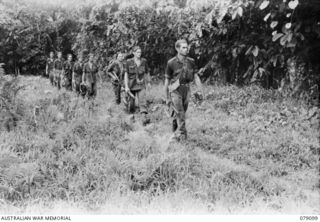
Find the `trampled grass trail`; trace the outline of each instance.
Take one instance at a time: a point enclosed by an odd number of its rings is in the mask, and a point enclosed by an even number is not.
[[[1,213],[14,213],[121,214],[208,214],[256,214],[263,213],[286,214],[320,214],[319,158],[320,150],[318,133],[319,125],[319,110],[302,102],[284,98],[275,92],[262,89],[256,86],[241,88],[233,86],[206,86],[207,99],[199,106],[191,101],[187,116],[188,141],[181,143],[170,143],[171,129],[170,119],[164,114],[163,93],[163,85],[154,85],[148,95],[151,123],[145,127],[141,125],[139,115],[130,116],[125,113],[122,105],[114,106],[112,89],[109,83],[99,84],[98,95],[94,103],[75,96],[72,92],[59,91],[50,85],[48,79],[37,77],[20,77],[20,83],[28,86],[18,95],[24,108],[23,118],[19,121],[14,131],[0,131],[0,194],[3,198],[0,202]],[[39,107],[39,114],[34,115],[34,107]]]

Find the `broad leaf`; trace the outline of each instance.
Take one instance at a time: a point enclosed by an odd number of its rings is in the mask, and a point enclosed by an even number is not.
[[[270,26],[273,30],[278,24],[278,21],[273,21],[270,25]]]
[[[267,21],[269,18],[271,14],[272,13],[268,13],[264,18],[264,21]]]
[[[277,40],[285,34],[282,33],[278,33],[274,35],[272,39],[273,42],[277,41]]]
[[[259,8],[261,10],[265,9],[269,4],[270,2],[268,0],[264,0],[266,1],[263,1]]]
[[[258,56],[259,51],[259,47],[258,46],[254,46],[256,47],[252,50],[252,54],[256,57]]]
[[[237,12],[240,17],[244,16],[243,15],[243,8],[242,7],[238,7]]]
[[[286,23],[285,26],[286,29],[290,29],[292,25],[292,23]]]
[[[287,34],[283,36],[280,38],[280,43],[283,47],[287,41]]]
[[[299,2],[298,0],[292,0],[294,1],[290,1],[288,5],[290,9],[294,10],[297,6],[298,6]]]

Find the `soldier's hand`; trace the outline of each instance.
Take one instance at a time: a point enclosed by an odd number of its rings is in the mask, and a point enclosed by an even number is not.
[[[205,68],[201,68],[198,72],[200,74],[202,74],[205,70]]]
[[[194,103],[199,105],[203,102],[204,98],[204,97],[203,93],[199,92],[195,92],[193,95]]]
[[[169,98],[167,98],[166,101],[166,105],[169,106],[172,102],[173,101]]]

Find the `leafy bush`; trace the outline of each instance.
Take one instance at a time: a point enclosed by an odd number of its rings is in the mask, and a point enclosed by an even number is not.
[[[124,1],[97,3],[77,2],[76,7],[71,2],[66,4],[61,8],[53,5],[30,8],[24,1],[17,3],[12,3],[8,0],[1,3],[3,16],[0,22],[4,24],[0,42],[3,52],[0,56],[0,60],[6,62],[8,71],[18,73],[21,68],[23,73],[28,72],[39,73],[39,70],[44,70],[45,58],[50,50],[62,50],[64,54],[71,52],[75,54],[94,52],[98,63],[103,67],[111,60],[114,54],[120,50],[129,52],[136,43],[142,46],[144,56],[148,58],[153,75],[163,78],[163,74],[167,60],[175,54],[174,43],[178,38],[187,38],[191,44],[190,55],[195,58],[199,67],[206,66],[207,70],[202,77],[216,79],[223,83],[232,83],[240,85],[247,85],[253,83],[262,85],[267,88],[278,88],[286,95],[306,98],[315,104],[318,98],[319,64],[315,58],[319,58],[319,30],[317,24],[320,7],[315,0],[309,0],[300,3],[296,0],[285,1],[275,1],[261,0],[256,2],[248,0],[234,1],[185,1],[151,1],[146,4],[139,4],[139,0],[128,3]]]
[[[0,123],[0,130],[1,130],[5,129],[9,131],[14,129],[16,126],[18,121],[22,120],[22,118],[24,114],[24,109],[23,102],[18,98],[17,97],[18,93],[25,87],[19,84],[19,79],[16,77],[11,78],[8,76],[4,76],[4,71],[1,66],[0,69]]]

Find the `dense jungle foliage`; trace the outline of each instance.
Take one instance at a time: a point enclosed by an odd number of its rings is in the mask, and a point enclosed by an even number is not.
[[[144,57],[148,58],[153,75],[162,77],[166,61],[175,54],[174,43],[178,38],[186,38],[191,44],[190,55],[195,58],[199,67],[207,66],[207,70],[203,75],[203,79],[214,82],[231,83],[242,85],[257,83],[267,88],[277,88],[287,95],[302,97],[314,102],[317,100],[319,82],[320,32],[320,2],[316,0],[276,0],[272,1],[264,0],[255,1],[249,0],[203,0],[199,1],[193,0],[129,1],[103,0],[91,1],[57,1],[53,3],[34,0],[1,0],[0,5],[0,62],[5,63],[5,69],[7,73],[34,74],[44,72],[46,57],[50,51],[62,50],[64,54],[72,52],[75,56],[82,53],[94,52],[101,66],[106,65],[111,59],[115,52],[120,50],[128,52],[134,45],[139,44],[143,49]]]

